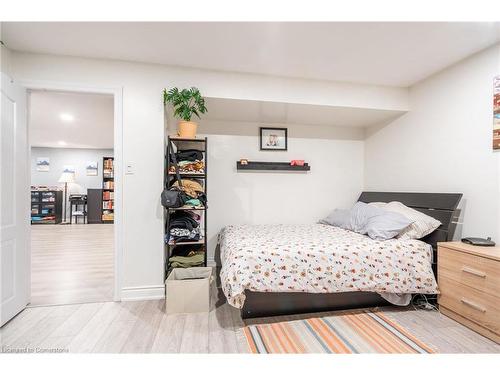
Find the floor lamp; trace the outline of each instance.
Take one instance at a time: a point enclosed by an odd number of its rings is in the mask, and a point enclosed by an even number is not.
[[[66,220],[67,202],[67,189],[68,183],[72,183],[75,182],[74,175],[74,173],[67,172],[63,172],[61,176],[58,181],[60,183],[64,183],[64,206],[63,223],[61,224],[67,224]]]

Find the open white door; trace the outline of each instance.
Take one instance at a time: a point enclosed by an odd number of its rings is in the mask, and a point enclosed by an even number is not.
[[[30,179],[28,173],[28,159],[29,155],[27,131],[26,98],[26,90],[12,81],[9,77],[1,72],[1,95],[0,170],[0,240],[1,244],[0,265],[0,279],[1,283],[0,294],[0,326],[2,326],[27,306],[30,296],[30,259],[29,190]]]

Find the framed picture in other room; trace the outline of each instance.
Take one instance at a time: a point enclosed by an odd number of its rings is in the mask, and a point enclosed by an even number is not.
[[[287,128],[276,128],[260,127],[260,150],[283,151],[287,151]]]
[[[86,163],[86,175],[89,176],[97,176],[98,174],[98,162],[96,161],[90,161]]]
[[[46,172],[50,171],[50,159],[47,157],[38,157],[36,163],[36,170],[40,172]]]
[[[75,172],[75,167],[72,165],[64,165],[63,169],[63,173],[70,173],[74,174]]]

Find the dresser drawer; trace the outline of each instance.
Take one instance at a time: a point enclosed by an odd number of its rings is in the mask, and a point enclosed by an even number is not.
[[[439,285],[441,293],[438,300],[440,305],[460,315],[497,334],[500,334],[500,299],[484,293],[445,277],[440,277],[440,283]]]
[[[443,247],[439,247],[438,254],[438,278],[445,277],[484,292],[500,298],[500,262],[474,255],[453,250]]]

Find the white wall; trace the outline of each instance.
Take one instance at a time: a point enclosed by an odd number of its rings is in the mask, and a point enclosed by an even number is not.
[[[13,73],[12,70],[11,51],[3,45],[0,45],[0,71],[5,74],[11,77]],[[2,24],[0,21],[0,40],[2,40]]]
[[[500,153],[492,151],[492,93],[493,77],[500,74],[500,45],[497,45],[452,66],[410,88],[410,112],[367,138],[365,153],[365,185],[368,190],[385,190],[431,192],[463,192],[464,198],[463,236],[492,236],[500,243],[500,183]]]
[[[331,139],[325,138],[329,133],[327,127],[309,126],[309,138],[302,133],[303,127],[294,125],[288,125],[288,152],[259,151],[258,124],[211,123],[210,125],[202,124],[199,129],[208,136],[208,195],[209,199],[208,224],[209,247],[211,253],[215,247],[220,229],[230,224],[254,223],[258,224],[273,223],[313,223],[328,215],[333,208],[338,207],[346,208],[353,204],[363,189],[364,141],[356,138],[360,129],[351,129],[351,139]],[[298,173],[259,171],[236,171],[236,161],[242,158],[259,161],[288,161],[294,159],[303,159],[311,165],[311,171]],[[245,127],[241,134],[234,134],[234,126]],[[219,134],[207,134],[207,128],[215,128]]]
[[[71,165],[75,167],[75,178],[76,182],[73,187],[75,192],[85,193],[88,188],[102,188],[102,165],[103,157],[113,157],[113,149],[50,148],[48,147],[31,147],[31,185],[61,185],[57,182],[61,175],[65,165]],[[41,172],[36,170],[36,161],[37,157],[50,157],[50,170],[47,172]],[[94,161],[98,162],[98,176],[87,176],[85,166],[88,161]]]
[[[411,112],[375,133],[370,132],[366,141],[363,166],[363,134],[337,129],[298,127],[296,133],[290,135],[290,151],[285,154],[264,154],[257,151],[257,136],[236,127],[240,124],[202,124],[200,131],[210,136],[209,183],[210,202],[209,219],[210,240],[212,247],[217,229],[230,222],[298,222],[313,221],[324,215],[334,206],[345,206],[354,200],[363,186],[363,169],[367,188],[375,190],[462,191],[467,199],[464,235],[498,234],[498,178],[499,174],[498,155],[491,152],[491,92],[492,76],[498,73],[498,50],[490,49],[411,88]],[[13,74],[20,81],[56,82],[98,87],[123,87],[123,161],[134,166],[134,174],[123,175],[123,268],[123,287],[144,289],[163,285],[163,211],[160,204],[160,194],[163,186],[164,118],[161,91],[164,87],[196,85],[206,96],[229,98],[401,110],[408,110],[408,90],[404,89],[261,76],[177,68],[155,65],[20,53],[12,52],[10,57]],[[280,160],[305,157],[311,164],[313,170],[308,174],[265,174],[235,172],[235,161],[241,157]],[[305,193],[311,204],[301,203]]]
[[[96,149],[32,147],[31,150],[31,185],[64,186],[57,182],[61,175],[65,165],[71,165],[75,167],[75,183],[68,184],[68,196],[72,193],[86,193],[88,188],[102,188],[102,161],[104,156],[113,156],[113,149]],[[50,160],[50,170],[47,172],[36,171],[36,161],[38,157],[48,157]],[[98,176],[87,176],[85,166],[88,161],[96,161],[98,164]],[[66,215],[69,219],[69,210]]]
[[[266,100],[280,102],[305,103],[384,109],[407,110],[407,89],[281,78],[246,74],[228,73],[178,68],[156,65],[31,54],[12,52],[12,64],[15,76],[19,81],[56,82],[67,84],[79,84],[89,87],[123,87],[123,161],[134,166],[134,174],[123,174],[123,287],[139,295],[143,291],[148,294],[148,287],[158,291],[163,282],[163,211],[159,201],[163,185],[164,117],[161,90],[165,87],[177,86],[182,87],[197,86],[205,96],[241,99]],[[325,166],[323,173],[331,175],[331,189],[325,188],[330,197],[340,197],[345,191],[344,186],[354,186],[358,193],[362,184],[362,144],[358,141],[353,143],[321,140],[315,145],[313,138],[323,138],[324,129],[315,128],[303,143],[298,139],[290,139],[292,149],[310,150],[312,155],[306,157],[311,163],[314,172],[306,176],[292,176],[272,175],[268,179],[255,175],[234,175],[235,189],[240,189],[238,204],[249,209],[255,204],[256,196],[248,203],[249,193],[241,190],[240,184],[255,181],[273,181],[277,178],[294,183],[307,181],[307,187],[314,191],[320,170],[315,168]],[[232,175],[236,157],[242,157],[236,150],[244,150],[250,158],[250,151],[257,149],[257,142],[241,135],[234,138],[223,136],[211,138],[211,152],[217,152],[217,144],[221,143],[230,156],[225,160],[220,153],[214,154],[218,162],[231,170],[211,170],[209,186],[211,190],[211,208],[209,219],[212,240],[217,227],[240,215],[226,205],[216,216],[212,210],[216,210],[219,202],[223,202],[228,188],[225,178]],[[299,216],[306,220],[319,217],[330,209],[322,206],[301,213],[302,206],[292,205],[297,199],[297,189],[290,193],[285,189],[279,191],[285,196],[286,207],[280,206],[272,220],[277,220],[281,210],[282,222],[296,221]],[[351,159],[359,160],[360,164],[348,179],[342,173],[349,168],[340,165]],[[338,158],[331,168],[319,160],[320,149]],[[257,207],[252,211],[241,213],[241,218],[257,221],[264,216],[257,214]],[[257,191],[263,192],[263,187],[256,187]]]

